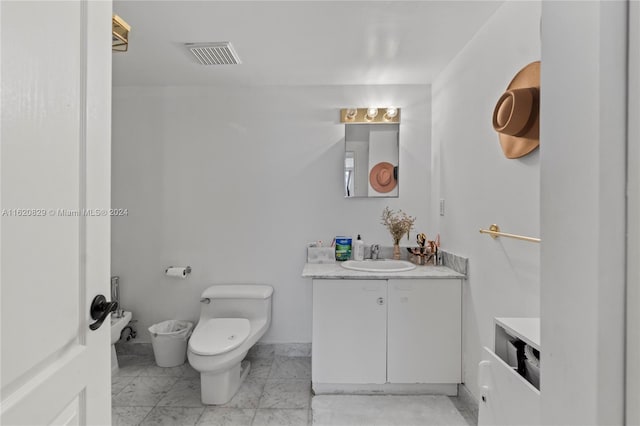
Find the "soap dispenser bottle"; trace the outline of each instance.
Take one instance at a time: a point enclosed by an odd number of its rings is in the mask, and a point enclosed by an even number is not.
[[[365,260],[364,259],[364,243],[361,239],[361,237],[359,233],[357,236],[357,240],[355,241],[353,250],[354,256],[354,260],[359,261]]]

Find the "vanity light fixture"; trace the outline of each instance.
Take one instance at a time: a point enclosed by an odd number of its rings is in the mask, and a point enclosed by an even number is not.
[[[344,108],[340,110],[340,123],[357,124],[379,124],[400,123],[400,108],[395,107],[379,108],[370,107],[368,108]],[[384,114],[383,114],[378,111],[384,111]]]

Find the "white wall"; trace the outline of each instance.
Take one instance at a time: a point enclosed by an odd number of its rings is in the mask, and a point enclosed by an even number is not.
[[[275,287],[272,327],[262,340],[266,342],[311,342],[311,282],[299,277],[306,259],[305,242],[321,239],[329,243],[334,235],[361,235],[366,244],[377,243],[392,245],[391,237],[379,222],[383,207],[400,208],[417,218],[417,230],[432,235],[436,229],[428,216],[430,163],[430,88],[426,86],[319,86],[307,87],[195,88],[115,88],[113,99],[113,207],[128,208],[129,216],[112,219],[112,274],[121,276],[122,305],[139,319],[140,341],[148,341],[147,328],[154,322],[174,318],[197,319],[200,293],[209,285],[231,282],[268,283]],[[352,105],[365,107],[393,105],[402,108],[400,164],[402,170],[399,199],[344,199],[344,125],[339,124],[339,108]],[[162,272],[169,265],[190,265],[194,271],[187,280],[168,279]]]
[[[625,191],[626,67],[626,2],[594,1],[590,2],[543,2],[541,138],[544,142],[541,154],[541,223],[543,243],[541,253],[541,396],[543,424],[604,425],[623,424],[624,382]]]
[[[433,175],[431,216],[439,226],[443,247],[455,253],[469,257],[469,278],[463,285],[463,380],[477,397],[477,368],[483,346],[493,347],[493,317],[538,316],[540,263],[538,244],[502,238],[495,240],[478,232],[479,228],[487,228],[496,222],[504,231],[537,237],[540,233],[539,214],[540,159],[538,150],[521,159],[509,160],[504,157],[491,121],[494,105],[517,71],[527,64],[540,59],[540,2],[508,2],[503,4],[466,46],[437,78],[432,87],[433,104],[432,165]],[[445,217],[438,216],[439,199],[445,199]]]

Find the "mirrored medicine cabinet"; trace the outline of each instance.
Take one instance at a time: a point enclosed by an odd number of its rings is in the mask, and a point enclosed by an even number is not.
[[[398,180],[399,174],[399,134],[400,108],[349,108],[341,110],[341,122],[345,124],[344,190],[346,198],[394,198],[399,196]]]

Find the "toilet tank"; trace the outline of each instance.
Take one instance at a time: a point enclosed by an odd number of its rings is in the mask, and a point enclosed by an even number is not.
[[[273,287],[266,285],[236,284],[238,285],[215,285],[208,288],[203,292],[201,296],[203,300],[209,299],[210,303],[201,303],[201,313],[200,318],[245,318],[252,320],[266,319],[269,324],[271,317],[271,302],[273,291]]]

